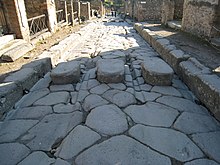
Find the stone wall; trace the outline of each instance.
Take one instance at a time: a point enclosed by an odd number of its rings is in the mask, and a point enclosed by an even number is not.
[[[25,5],[28,19],[29,18],[30,18],[44,14],[48,13],[47,12],[47,7],[46,0],[25,0]]]
[[[80,5],[80,14],[82,15],[79,15],[85,17],[86,20],[89,20],[90,18],[90,3],[88,2],[81,2]]]
[[[174,0],[174,18],[175,20],[179,20],[182,19],[183,15],[183,12],[184,0]]]
[[[219,0],[185,0],[184,7],[183,19],[182,24],[182,28],[183,30],[199,36],[202,37],[212,37],[217,34],[215,33],[217,32],[213,32],[213,27],[216,23],[216,16],[219,5]]]

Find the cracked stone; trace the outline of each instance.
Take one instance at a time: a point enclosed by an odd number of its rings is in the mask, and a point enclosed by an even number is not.
[[[130,135],[136,139],[149,146],[158,151],[175,159],[183,162],[192,160],[197,158],[201,158],[204,156],[200,149],[184,134],[174,130],[166,128],[160,128],[145,126],[138,124],[130,129],[129,131],[129,135]]]
[[[128,129],[128,125],[127,123],[126,116],[117,106],[113,105],[102,105],[104,106],[100,106],[92,110],[91,112],[88,116],[86,120],[86,125],[100,133],[104,135],[115,135],[121,133],[122,133]]]
[[[61,158],[66,159],[66,160],[74,158],[77,155],[82,151],[92,145],[102,137],[97,133],[93,131],[87,127],[79,125],[65,138],[55,155],[57,155]]]
[[[178,115],[179,114],[178,111],[175,110],[171,108],[158,103],[148,102],[147,104],[143,105],[132,105],[126,108],[124,111],[126,113],[132,118],[135,123],[143,124],[153,126],[157,126],[170,127]]]
[[[99,94],[100,95],[104,93],[111,88],[109,86],[105,84],[101,84],[101,85],[95,87],[90,90],[91,93],[95,94]]]
[[[119,136],[116,136],[109,139],[99,144],[95,145],[82,153],[78,156],[77,157],[75,161],[76,165],[97,165],[97,161],[100,164],[112,164],[133,165],[141,165],[145,164],[152,165],[171,165],[171,162],[169,158],[162,155],[153,151],[147,147],[138,142],[131,138],[123,135]]]

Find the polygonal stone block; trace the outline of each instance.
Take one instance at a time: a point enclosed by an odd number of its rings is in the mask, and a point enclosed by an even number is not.
[[[124,62],[122,60],[112,59],[106,59],[104,60],[99,60],[97,63],[97,77],[100,82],[109,83],[119,83],[124,81],[125,70],[124,66]]]
[[[66,62],[58,64],[58,66],[52,70],[51,75],[50,74],[53,83],[56,84],[66,84],[75,83],[79,82],[80,78],[80,63],[76,61],[69,61],[71,62]]]
[[[152,85],[165,86],[171,85],[172,79],[174,73],[172,68],[169,65],[159,58],[149,58],[149,60],[147,60],[141,64],[142,68],[142,74],[144,78],[146,83],[148,83]]]

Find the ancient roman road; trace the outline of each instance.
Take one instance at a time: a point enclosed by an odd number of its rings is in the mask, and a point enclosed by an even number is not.
[[[185,84],[175,74],[165,82],[166,86],[157,86],[155,79],[151,80],[148,76],[157,72],[159,76],[163,75],[167,67],[165,62],[158,60],[159,56],[148,43],[143,40],[130,25],[125,22],[96,22],[88,25],[82,32],[78,47],[70,49],[63,59],[69,61],[78,61],[80,65],[80,81],[76,83],[70,83],[62,85],[54,85],[49,72],[35,85],[16,105],[14,110],[10,112],[4,121],[0,122],[0,165],[7,165],[48,165],[52,164],[57,165],[145,165],[216,165],[220,164],[220,124],[211,116],[206,108],[202,106]],[[119,70],[122,62],[124,71],[122,74],[124,81],[118,77],[111,76],[115,70]],[[158,65],[152,65],[148,62],[155,58]],[[97,65],[100,65],[100,74],[98,79]],[[147,69],[150,73],[143,73],[142,68]],[[123,61],[115,64],[112,59]],[[114,81],[118,83],[103,83],[106,81]],[[99,61],[104,59],[104,66]],[[63,76],[62,81],[68,82]],[[104,69],[106,74],[101,75]],[[161,77],[156,77],[159,81]]]

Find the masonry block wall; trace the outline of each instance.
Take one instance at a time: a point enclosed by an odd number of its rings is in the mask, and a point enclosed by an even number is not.
[[[26,12],[24,0],[2,0],[4,6],[4,10],[6,15],[6,19],[7,19],[9,33],[13,33],[17,35],[15,36],[18,38],[24,39],[28,41],[30,40],[29,34],[30,34],[29,30],[29,26],[28,25]]]
[[[179,20],[182,19],[183,15],[183,12],[184,0],[173,0],[174,2],[174,18],[175,20]]]
[[[79,16],[84,16],[86,20],[90,20],[90,3],[88,2],[81,2],[80,5],[80,13],[81,15]]]
[[[44,14],[48,13],[47,12],[47,7],[46,0],[25,0],[25,5],[28,19],[29,18],[30,18]]]
[[[219,0],[185,0],[184,7],[183,19],[182,24],[182,28],[183,30],[199,36],[202,37],[211,37],[215,36],[216,32],[213,31],[213,27],[216,23],[216,18],[217,12],[219,5]]]

